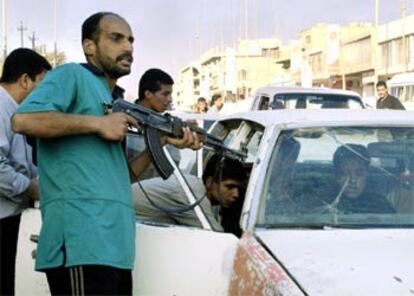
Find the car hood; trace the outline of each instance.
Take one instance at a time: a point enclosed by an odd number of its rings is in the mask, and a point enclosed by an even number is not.
[[[274,255],[303,289],[310,295],[414,295],[414,230],[410,229],[400,230],[346,230],[340,229],[318,230],[259,230],[255,232],[256,236]]]

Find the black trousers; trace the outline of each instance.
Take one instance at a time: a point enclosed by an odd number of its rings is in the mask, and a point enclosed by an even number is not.
[[[18,238],[21,215],[20,214],[15,216],[0,219],[0,269],[0,295],[15,295],[15,268],[16,262],[17,242]]]
[[[132,295],[132,274],[131,270],[121,269],[108,266],[96,265],[82,265],[84,266],[64,267],[45,269],[45,270],[52,296],[53,295]]]

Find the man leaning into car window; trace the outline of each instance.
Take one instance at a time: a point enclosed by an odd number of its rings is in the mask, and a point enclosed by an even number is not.
[[[224,159],[222,166],[218,165],[220,163],[220,159],[218,155],[213,155],[208,162],[204,171],[202,180],[192,175],[184,175],[197,200],[205,195],[200,205],[202,210],[211,224],[213,229],[217,231],[223,231],[222,225],[221,227],[219,214],[220,208],[227,208],[241,198],[241,188],[246,179],[246,172],[241,162],[231,159]],[[202,226],[193,209],[183,213],[167,213],[154,207],[148,199],[148,197],[156,204],[164,208],[182,208],[189,204],[184,191],[175,176],[171,176],[170,178],[164,181],[159,178],[148,179],[132,185],[136,214],[139,220],[145,221],[201,227]]]

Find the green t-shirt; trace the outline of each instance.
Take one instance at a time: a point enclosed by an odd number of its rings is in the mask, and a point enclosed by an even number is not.
[[[40,235],[35,269],[39,270],[61,266],[90,265],[106,265],[126,269],[133,269],[135,249],[135,219],[131,188],[126,160],[120,143],[115,141],[107,141],[95,134],[80,135],[38,140],[38,156],[40,191],[40,203],[43,224]],[[71,114],[103,116],[105,111],[103,102],[110,103],[112,99],[111,93],[104,77],[97,75],[80,65],[71,63],[61,66],[48,73],[40,85],[36,88],[15,112],[20,113],[48,112],[53,111]]]

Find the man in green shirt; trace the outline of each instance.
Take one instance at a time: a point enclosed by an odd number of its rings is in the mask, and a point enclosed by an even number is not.
[[[45,271],[52,295],[82,294],[93,295],[132,295],[132,270],[134,262],[135,246],[135,219],[129,172],[141,171],[140,155],[127,163],[120,143],[125,137],[129,125],[137,127],[135,119],[123,113],[106,114],[102,103],[110,103],[114,97],[119,97],[120,88],[116,86],[117,79],[130,73],[134,38],[129,24],[119,15],[108,12],[100,12],[89,17],[82,25],[82,45],[88,64],[84,65],[70,63],[57,68],[48,74],[42,83],[17,110],[12,120],[13,130],[39,139],[38,163],[40,180],[40,203],[43,224],[40,235],[36,263],[36,270]],[[185,130],[182,139],[164,139],[167,144],[191,147],[197,141],[189,130]]]

